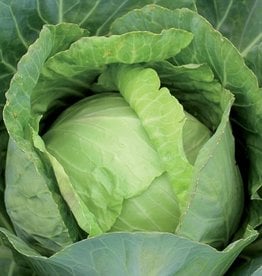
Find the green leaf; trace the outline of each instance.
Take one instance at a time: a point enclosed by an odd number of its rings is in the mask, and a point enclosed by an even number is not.
[[[221,275],[225,272],[242,249],[256,238],[256,233],[248,228],[242,239],[238,240],[233,243],[223,251],[218,251],[209,246],[195,242],[186,239],[172,234],[164,233],[115,233],[105,234],[98,237],[80,241],[68,247],[49,258],[42,257],[37,254],[24,243],[5,230],[1,228],[2,238],[9,240],[9,244],[17,252],[27,256],[29,261],[39,275],[99,275],[139,275],[143,276],[150,275],[189,275],[193,274],[200,275]]]
[[[35,133],[38,128],[37,124],[39,119],[38,114],[33,114],[30,110],[31,101],[30,97],[39,77],[43,64],[50,54],[56,50],[60,50],[66,45],[81,36],[83,32],[78,26],[68,24],[66,28],[63,24],[54,29],[45,27],[39,38],[20,61],[17,72],[11,83],[7,98],[8,103],[4,112],[4,117],[9,133],[13,138],[10,142],[10,146],[7,159],[6,174],[6,195],[5,200],[8,212],[11,219],[19,236],[27,240],[33,240],[36,246],[40,251],[42,246],[44,254],[49,254],[68,244],[78,239],[78,229],[65,204],[58,191],[56,181],[50,165],[44,160],[45,158],[34,147]],[[64,36],[63,45],[56,42],[60,39],[61,41]],[[69,29],[73,32],[65,38]],[[38,215],[44,211],[46,213],[42,216]],[[45,218],[45,224],[42,223]],[[60,224],[60,228],[56,226]]]
[[[259,79],[261,86],[262,80],[262,30],[262,23],[261,18],[262,2],[258,0],[240,1],[235,0],[227,1],[213,1],[207,4],[207,1],[203,0],[197,0],[197,6],[198,12],[211,22],[215,29],[219,30],[225,37],[229,38],[232,43],[238,48],[241,54],[245,59],[247,63],[255,73]]]
[[[32,155],[25,153],[10,139],[8,150],[6,173],[6,178],[5,201],[6,209],[11,219],[17,234],[25,240],[30,241],[37,248],[45,247],[43,254],[48,254],[57,251],[66,245],[73,243],[77,238],[76,227],[72,218],[68,212],[60,195],[55,187],[51,187],[52,181],[52,174],[38,164],[38,168],[36,168],[36,161],[32,161]]]
[[[38,114],[31,114],[28,108],[31,104],[31,100],[34,101],[34,96],[33,91],[39,79],[43,65],[48,57],[55,52],[63,50],[65,46],[70,44],[84,34],[84,31],[75,25],[69,24],[62,24],[55,27],[51,27],[45,26],[36,42],[32,45],[26,54],[22,58],[19,63],[17,72],[12,80],[9,90],[6,95],[7,99],[7,104],[4,113],[4,118],[7,128],[11,129],[12,134],[16,136],[21,141],[20,137],[24,137],[21,134],[22,129],[20,127],[30,128],[30,125],[37,128],[39,127],[34,125],[36,121],[38,125]],[[16,124],[12,126],[12,122],[11,118],[15,118],[20,117],[19,128]],[[31,131],[27,131],[28,135],[30,136]],[[67,35],[69,30],[71,31],[70,35]],[[58,41],[63,41],[63,45]],[[9,102],[13,104],[10,107]],[[28,141],[24,142],[28,144]]]
[[[107,37],[99,37],[95,36],[82,38],[72,44],[68,50],[59,53],[50,58],[46,63],[43,72],[43,76],[49,79],[54,79],[58,77],[69,78],[75,77],[81,73],[91,71],[103,69],[106,64],[121,63],[130,64],[143,62],[160,61],[169,58],[177,54],[191,42],[193,36],[189,32],[172,28],[162,31],[159,34],[141,31],[127,33],[120,35],[114,35]]]
[[[193,172],[193,168],[186,158],[183,146],[183,128],[185,121],[185,114],[182,106],[169,92],[166,88],[160,88],[160,80],[155,71],[149,68],[143,68],[128,66],[120,66],[110,73],[110,77],[122,95],[139,117],[143,126],[160,157],[164,167],[170,178],[172,186],[177,197],[182,210],[185,208],[191,188],[191,181]]]
[[[228,104],[225,110],[220,124],[214,134],[202,148],[195,163],[195,172],[193,178],[193,192],[188,207],[182,217],[181,222],[177,229],[176,233],[204,243],[208,243],[217,248],[224,248],[228,243],[232,236],[238,228],[243,208],[243,185],[238,168],[235,164],[234,140],[229,123],[229,114],[233,99],[232,95],[228,94]]]

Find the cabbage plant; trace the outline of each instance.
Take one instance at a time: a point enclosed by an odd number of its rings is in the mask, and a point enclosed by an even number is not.
[[[252,275],[261,273],[261,227],[262,131],[261,52],[261,21],[259,17],[260,2],[251,0],[244,2],[208,1],[80,1],[74,4],[70,1],[39,1],[27,0],[14,2],[0,0],[1,97],[3,116],[1,132],[1,173],[0,264],[7,275],[195,275]]]

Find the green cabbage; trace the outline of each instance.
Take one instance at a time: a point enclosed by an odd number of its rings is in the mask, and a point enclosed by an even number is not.
[[[1,133],[1,162],[0,199],[0,263],[5,273],[23,275],[36,273],[40,275],[174,275],[222,275],[227,272],[233,274],[249,271],[259,274],[261,255],[261,234],[262,124],[262,95],[259,87],[261,63],[254,56],[260,57],[261,32],[251,22],[257,18],[258,3],[252,0],[240,4],[240,16],[245,11],[251,10],[240,40],[233,34],[244,22],[227,18],[238,4],[231,0],[227,9],[220,3],[205,5],[204,1],[148,1],[81,1],[73,5],[68,1],[52,1],[36,2],[27,0],[16,3],[9,1],[0,2],[0,22],[12,32],[0,27],[0,50],[1,88],[7,96],[0,99],[4,106]],[[235,270],[234,260],[244,265]],[[212,16],[212,6],[218,14],[216,20]],[[253,30],[250,34],[244,33],[248,26]],[[12,53],[10,45],[17,50]]]

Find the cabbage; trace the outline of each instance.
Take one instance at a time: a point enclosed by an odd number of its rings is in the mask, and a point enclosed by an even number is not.
[[[202,275],[222,275],[226,273],[259,273],[261,256],[260,239],[261,225],[262,133],[261,88],[259,88],[261,63],[253,57],[260,54],[261,33],[251,23],[251,15],[256,20],[257,2],[240,5],[242,11],[252,7],[244,29],[251,25],[251,34],[243,34],[240,40],[233,35],[243,21],[231,21],[225,16],[238,5],[232,1],[217,22],[211,15],[211,3],[206,8],[203,1],[145,1],[90,1],[73,4],[50,1],[35,3],[29,0],[13,4],[13,1],[0,2],[0,12],[5,16],[1,19],[13,32],[2,31],[0,46],[2,88],[5,93],[1,139],[1,173],[5,178],[1,178],[0,237],[3,244],[0,248],[0,261],[5,273],[24,275],[36,273],[43,275],[192,275],[197,272]],[[219,15],[225,10],[220,2],[215,6]],[[6,45],[14,45],[18,52],[14,53]],[[227,27],[226,22],[231,22],[232,32]],[[244,35],[251,41],[245,42]]]

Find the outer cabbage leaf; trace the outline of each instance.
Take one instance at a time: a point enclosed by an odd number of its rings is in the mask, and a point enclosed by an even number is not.
[[[31,141],[32,137],[32,124],[29,120],[30,116],[24,108],[14,108],[17,110],[12,113],[13,116],[17,116],[23,121],[20,121],[20,127],[16,125],[10,126],[13,132],[15,138],[10,143],[10,149],[7,160],[6,176],[9,182],[9,191],[7,188],[5,199],[7,203],[7,210],[12,217],[11,212],[19,219],[13,222],[17,231],[27,240],[33,240],[36,247],[42,246],[46,249],[45,254],[55,251],[62,245],[68,244],[78,239],[77,228],[73,220],[69,221],[68,211],[57,191],[55,178],[49,167],[44,165],[40,159],[38,154],[32,147]],[[54,51],[62,48],[71,41],[78,38],[83,34],[83,30],[76,26],[70,25],[65,28],[62,24],[54,32],[44,29],[41,36],[36,43],[36,48],[41,44],[39,51],[35,51],[33,47],[23,58],[25,62],[21,62],[18,67],[18,72],[11,85],[16,93],[20,94],[17,99],[18,106],[28,106],[26,93],[31,91],[32,88],[38,80],[41,68],[46,58]],[[48,225],[49,230],[43,231],[42,225],[37,221],[42,220],[39,214],[42,210],[46,210],[46,226]],[[64,45],[57,43],[67,33],[70,28],[71,34],[64,39]],[[27,134],[22,132],[21,125],[27,121]],[[33,192],[32,187],[32,180],[41,187]],[[23,178],[25,171],[30,172],[31,176],[31,180]],[[30,211],[30,215],[24,213],[26,209],[24,206],[29,207]],[[61,241],[59,237],[58,232],[65,234]],[[16,171],[10,173],[10,169],[14,168],[14,164],[16,164]],[[48,239],[54,237],[53,243]],[[21,83],[21,77],[25,81]],[[58,224],[63,227],[57,228]],[[38,120],[37,115],[34,120]],[[22,138],[26,136],[28,140]],[[67,225],[69,229],[69,233],[67,230]],[[18,163],[17,158],[20,160]]]
[[[78,239],[77,228],[72,217],[66,207],[56,187],[52,183],[52,173],[36,160],[34,162],[10,139],[8,150],[6,174],[5,204],[7,212],[12,219],[12,223],[17,234],[24,239],[40,250],[44,246],[43,254],[51,254],[59,250],[65,246],[72,243]],[[12,164],[16,164],[16,169],[9,170],[15,165]]]
[[[210,2],[205,0],[196,0],[198,12],[211,22],[215,29],[219,30],[224,35],[238,48],[241,54],[245,59],[247,63],[255,73],[258,78],[261,86],[262,82],[262,22],[261,18],[262,2],[258,0],[239,1],[235,0],[227,1],[214,1]]]
[[[21,240],[4,229],[1,229],[1,236],[8,239],[8,243],[13,247],[16,252],[27,256],[28,262],[32,265],[39,275],[48,275],[52,274],[65,275],[113,275],[139,275],[143,276],[150,275],[180,275],[184,276],[193,274],[202,275],[223,275],[236,257],[244,247],[256,238],[256,233],[248,228],[243,238],[235,242],[222,251],[218,251],[213,248],[203,244],[197,243],[175,235],[166,233],[112,233],[81,241],[64,249],[51,257],[47,258],[39,255],[30,248]]]
[[[241,213],[243,209],[243,190],[242,183],[239,171],[235,164],[234,139],[232,135],[229,120],[229,114],[232,101],[229,94],[229,98],[228,105],[225,109],[221,122],[215,133],[212,137],[203,147],[200,151],[195,164],[195,173],[193,179],[193,190],[189,204],[187,209],[181,220],[180,224],[176,232],[177,234],[186,236],[194,240],[198,240],[204,243],[212,244],[216,248],[224,248],[237,228],[239,223]],[[207,211],[206,206],[210,206]],[[192,224],[195,227],[192,229]]]

